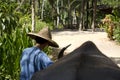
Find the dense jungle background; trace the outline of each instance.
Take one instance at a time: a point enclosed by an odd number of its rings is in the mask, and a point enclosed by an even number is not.
[[[33,45],[35,43],[25,35],[27,34],[25,33],[32,32],[30,31],[35,32],[39,31],[42,27],[49,26],[51,30],[62,30],[66,29],[77,30],[82,31],[90,29],[93,31],[95,31],[98,29],[106,31],[110,40],[114,40],[115,41],[120,42],[120,1],[118,0],[0,0],[0,80],[19,80],[20,68],[19,62],[22,51],[25,48]],[[50,56],[51,49],[47,49],[46,51]]]

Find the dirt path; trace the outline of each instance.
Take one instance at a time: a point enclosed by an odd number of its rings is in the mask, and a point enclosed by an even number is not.
[[[61,48],[69,44],[73,44],[66,50],[66,52],[70,52],[74,50],[74,49],[78,47],[85,42],[89,40],[94,42],[101,52],[102,52],[109,57],[120,57],[120,46],[115,43],[116,42],[111,41],[107,38],[107,34],[104,32],[96,32],[82,31],[83,32],[75,31],[60,31],[62,32],[58,31],[60,32],[52,32],[53,37],[53,41],[54,40],[60,45],[60,49]]]

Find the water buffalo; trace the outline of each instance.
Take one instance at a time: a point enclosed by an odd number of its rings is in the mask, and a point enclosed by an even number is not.
[[[89,41],[88,41],[84,43],[80,46],[80,47],[76,49],[69,54],[61,58],[56,62],[52,65],[45,69],[41,71],[36,72],[33,76],[32,79],[33,80],[120,80],[120,68],[109,58],[102,53],[96,46],[93,42]]]

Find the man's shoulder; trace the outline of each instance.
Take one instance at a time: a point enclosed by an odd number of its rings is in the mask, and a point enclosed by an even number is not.
[[[23,53],[25,51],[28,51],[32,48],[31,47],[23,49]]]
[[[25,53],[27,52],[28,53],[34,50],[35,47],[30,47],[26,48],[22,51]]]

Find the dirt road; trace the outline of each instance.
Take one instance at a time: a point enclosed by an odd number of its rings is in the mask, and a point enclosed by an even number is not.
[[[78,47],[82,44],[87,41],[93,41],[96,45],[100,51],[109,57],[120,57],[120,45],[117,45],[114,41],[110,41],[107,37],[107,36],[106,32],[97,32],[83,31],[79,32],[81,31],[60,31],[56,32],[52,32],[53,37],[53,41],[54,40],[60,45],[60,49],[61,48],[69,44],[73,44],[66,50],[66,52],[70,52],[74,50],[74,49]]]

